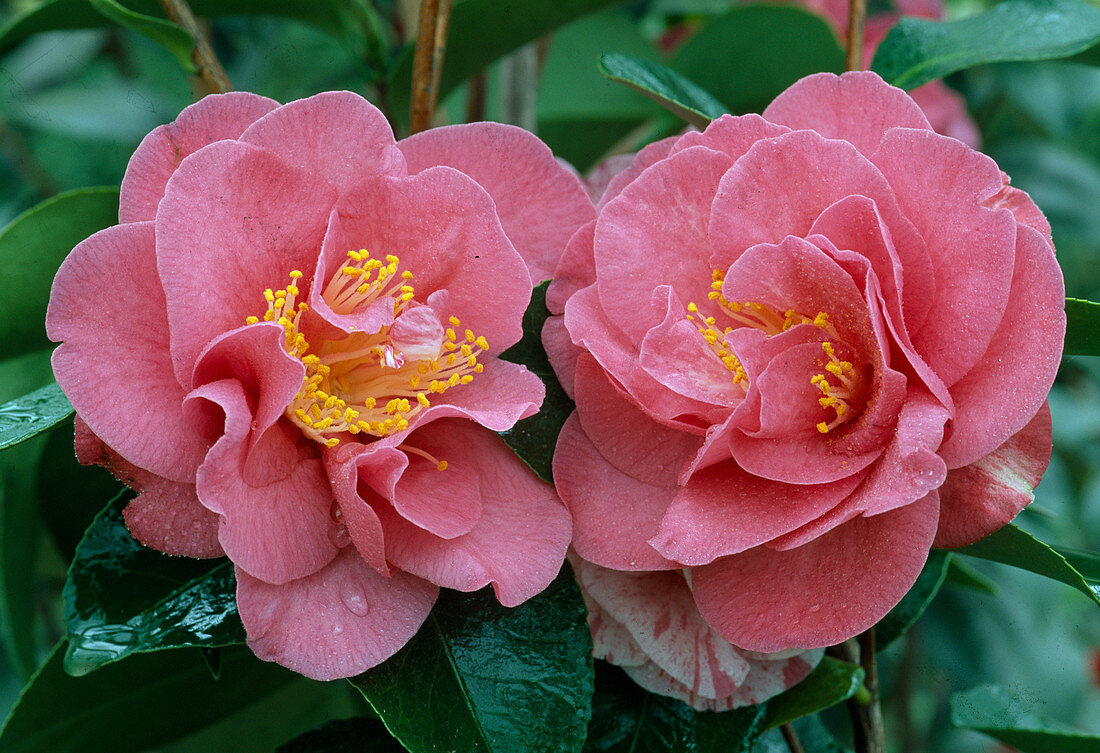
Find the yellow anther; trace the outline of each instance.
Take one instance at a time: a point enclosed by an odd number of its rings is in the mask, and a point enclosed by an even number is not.
[[[467,361],[467,366],[472,369],[478,365],[475,355],[470,355]]]
[[[402,273],[402,278],[407,280],[411,280],[413,277],[413,273],[407,270]]]
[[[264,314],[263,321],[270,321],[274,320],[275,316],[275,311],[270,309]]]
[[[448,385],[451,387],[456,386],[460,381],[460,374],[452,374],[448,381]]]
[[[368,409],[374,409],[376,405],[376,399],[373,397],[368,397],[364,402],[364,406]]]
[[[456,338],[456,334],[454,329],[448,328],[445,332],[446,339],[453,342]]]
[[[325,446],[329,448],[334,447],[339,444],[340,440],[336,437],[332,437],[325,442]]]
[[[456,360],[456,356],[452,353],[453,354],[448,355],[446,359],[446,365],[450,366],[454,364]]]
[[[689,302],[688,307],[687,305],[687,310],[693,313],[698,312],[698,310],[697,305],[693,302]]]
[[[351,424],[359,417],[360,413],[356,410],[350,407],[345,409],[343,416],[343,419],[346,423]]]
[[[489,345],[487,341],[484,337],[478,336],[474,342],[476,346],[484,350],[488,349]]]
[[[813,321],[814,326],[821,328],[827,327],[828,321],[827,323],[828,316],[826,312],[819,312],[815,317]]]
[[[251,325],[255,324],[259,322],[259,318],[255,316],[250,316],[246,318],[246,324]]]
[[[823,434],[828,432],[829,428],[825,422],[821,422],[816,425],[818,431]]]
[[[421,380],[419,374],[415,374],[410,377],[409,384],[414,390],[418,388]]]
[[[422,375],[426,375],[430,369],[427,364],[422,363],[417,365],[417,372]]]
[[[467,342],[471,343],[475,343],[476,339],[474,334],[471,329],[466,329],[464,333]]]
[[[363,273],[364,270],[358,267],[352,266],[345,266],[342,271],[343,274],[347,276],[358,276]]]
[[[438,471],[442,471],[446,470],[448,466],[448,462],[446,461],[440,461],[436,466]]]
[[[418,402],[421,406],[426,408],[430,406],[430,403],[428,399],[425,394],[421,392],[417,394],[417,398]]]
[[[289,274],[290,277],[294,279],[299,279],[303,277],[303,273],[299,270],[292,270]]]
[[[453,342],[447,341],[443,343],[444,350],[449,352],[455,350],[458,346]],[[463,346],[466,347],[468,346]]]
[[[275,296],[273,290],[269,288],[264,291],[263,295],[269,303],[273,303],[275,300]]]
[[[482,373],[484,369],[484,365],[479,363],[474,368],[475,373]]]
[[[461,324],[460,320],[454,316],[449,316],[449,323],[453,326],[457,327]]]
[[[473,375],[463,375],[460,379],[460,383],[464,385],[469,383],[473,381]]]
[[[399,263],[399,259],[397,256],[390,254],[385,257],[386,263],[390,265],[395,265]]]
[[[294,285],[289,285],[286,291],[288,295],[294,295],[296,296],[300,294],[300,291],[298,287]]]

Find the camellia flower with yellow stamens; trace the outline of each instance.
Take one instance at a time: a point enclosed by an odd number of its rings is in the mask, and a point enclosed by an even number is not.
[[[570,537],[570,518],[550,486],[538,480],[496,435],[537,410],[545,391],[537,376],[497,356],[522,336],[521,320],[535,282],[548,276],[570,235],[594,214],[581,185],[536,138],[518,128],[486,123],[435,129],[396,143],[384,116],[362,98],[342,91],[283,105],[244,92],[207,97],[146,137],[131,160],[121,189],[120,222],[75,247],[55,279],[47,320],[56,378],[77,411],[77,451],[81,461],[102,463],[139,493],[124,512],[134,537],[166,553],[199,557],[229,556],[236,566],[238,607],[254,652],[316,679],[353,676],[392,655],[414,635],[443,587],[471,591],[491,583],[501,603],[514,606],[544,589],[560,569]]]

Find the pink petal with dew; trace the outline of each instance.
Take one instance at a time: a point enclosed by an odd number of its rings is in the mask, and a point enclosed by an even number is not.
[[[703,618],[731,643],[750,650],[766,652],[833,645],[859,634],[882,618],[900,600],[915,581],[926,560],[935,532],[939,504],[935,491],[913,504],[873,517],[857,517],[802,546],[788,551],[776,551],[764,545],[692,570],[692,590]]]
[[[374,259],[396,254],[400,271],[410,271],[417,301],[430,303],[443,320],[455,315],[462,325],[488,340],[492,354],[500,353],[522,337],[521,319],[532,294],[527,267],[502,230],[491,197],[473,180],[452,168],[435,167],[405,178],[380,178],[363,181],[337,203],[325,240],[323,264],[326,279],[347,261],[346,251],[366,248]],[[351,316],[329,320],[346,331],[357,325]],[[432,304],[433,293],[447,292],[445,308]],[[319,288],[310,298],[313,305],[318,306]]]
[[[486,121],[431,129],[411,136],[399,143],[412,174],[439,165],[455,168],[479,183],[493,198],[501,224],[516,249],[527,263],[533,283],[550,278],[571,235],[594,216],[592,204],[578,178],[555,160],[549,148],[529,132],[513,126]]]
[[[844,139],[865,155],[873,153],[886,132],[893,127],[932,129],[919,106],[902,90],[887,84],[875,73],[867,71],[852,71],[839,76],[829,73],[818,73],[801,79],[778,96],[764,111],[763,116],[766,120],[796,129],[812,130],[829,139]]]
[[[260,147],[289,165],[328,183],[342,194],[361,182],[365,175],[405,175],[404,159],[396,146],[392,130],[384,115],[365,99],[349,91],[330,91],[288,103],[259,119],[240,136],[240,141]]]
[[[981,134],[979,128],[967,111],[965,99],[958,93],[950,89],[941,81],[933,81],[909,92],[910,96],[926,116],[932,129],[938,133],[958,140],[974,149],[979,149],[981,142]]]
[[[628,185],[650,166],[666,158],[679,137],[672,136],[647,145],[637,152],[629,166],[624,170],[608,180],[606,187],[598,199],[597,208],[598,213]]]
[[[915,349],[949,388],[968,372],[981,357],[1005,311],[1012,274],[1016,225],[1010,212],[989,210],[982,205],[1002,188],[1001,174],[993,161],[954,140],[928,131],[899,128],[888,132],[872,159],[889,180],[906,216],[915,224],[926,243],[936,277],[935,295],[925,322],[905,322]]]
[[[1051,245],[1036,231],[1021,225],[1017,231],[1016,263],[1006,312],[987,350],[969,373],[951,387],[955,408],[953,429],[940,451],[949,468],[963,467],[989,453],[1024,427],[1045,402],[1059,366],[1066,322],[1063,278]]]
[[[156,270],[154,229],[152,223],[144,222],[106,228],[77,245],[62,264],[54,280],[46,317],[47,336],[62,343],[51,356],[55,378],[79,415],[97,436],[131,463],[166,479],[190,484],[208,446],[184,419],[181,406],[186,392],[173,377],[164,296]]]
[[[505,431],[512,428],[519,420],[535,415],[545,396],[545,386],[539,377],[523,366],[501,359],[489,357],[478,359],[485,369],[467,384],[448,389],[443,395],[435,395],[431,400],[432,404],[417,417],[414,426],[422,426],[437,419],[451,417],[466,418],[494,431]]]
[[[609,319],[633,342],[638,343],[649,329],[659,324],[665,312],[650,306],[654,287],[663,284],[670,285],[684,301],[703,298],[709,293],[713,270],[707,234],[712,202],[721,177],[731,163],[727,156],[703,147],[692,147],[650,167],[601,210],[596,227],[594,251],[600,304]]]
[[[748,473],[731,460],[705,468],[694,474],[679,491],[662,518],[658,534],[649,541],[662,556],[688,566],[705,565],[721,557],[745,551],[796,529],[839,505],[860,482],[865,474],[855,473],[833,483],[800,485],[771,481]]]
[[[121,187],[119,218],[121,223],[153,220],[167,183],[184,158],[212,142],[237,138],[256,120],[279,106],[277,101],[246,92],[231,92],[211,95],[184,109],[173,122],[156,128],[143,139],[130,160]]]
[[[481,515],[471,530],[460,536],[444,539],[414,525],[388,505],[379,507],[379,514],[386,531],[386,555],[394,566],[443,587],[471,592],[491,583],[498,600],[505,606],[516,606],[545,589],[560,571],[571,536],[570,517],[551,486],[538,480],[530,471],[493,433],[462,420],[438,421],[410,436],[410,445],[428,450],[449,463],[445,471],[437,471],[434,466],[427,473],[434,474],[435,490],[423,478],[420,491],[426,499],[438,503],[446,500],[455,490],[451,472],[474,477]],[[409,471],[397,485],[398,494],[407,493],[403,488]],[[418,465],[417,459],[411,459],[410,471]]]
[[[268,483],[252,482],[245,475],[250,454],[264,453],[264,439],[282,432],[281,424],[271,427],[249,452],[251,416],[245,391],[238,381],[225,380],[201,386],[188,395],[188,403],[210,402],[222,410],[225,416],[225,433],[210,450],[197,475],[196,484],[199,500],[208,508],[223,515],[218,538],[225,551],[238,567],[269,583],[280,584],[314,573],[333,559],[338,550],[331,538],[335,525],[330,516],[332,492],[320,458],[309,454],[314,448],[303,445],[300,450],[291,442],[288,449],[297,456],[288,474]]]
[[[384,534],[381,522],[373,507],[364,497],[372,494],[366,483],[360,484],[360,466],[369,469],[380,478],[396,478],[408,462],[405,454],[389,443],[392,439],[365,445],[358,442],[343,442],[334,449],[323,453],[326,472],[332,486],[335,502],[329,513],[345,527],[352,542],[362,558],[381,575],[388,577],[391,573],[384,551]],[[392,481],[388,488],[392,491]]]
[[[992,210],[1006,208],[1011,211],[1019,224],[1025,225],[1039,232],[1049,242],[1053,242],[1049,222],[1032,200],[1026,193],[1010,185],[1007,174],[1002,173],[1003,186],[999,192],[986,201],[985,205]]]
[[[552,314],[563,314],[568,298],[583,288],[596,282],[596,273],[593,246],[596,223],[594,219],[575,232],[564,249],[554,276],[546,291],[546,306]]]
[[[575,412],[566,421],[559,434],[553,458],[553,475],[557,491],[573,519],[573,546],[582,557],[594,563],[620,570],[653,570],[678,569],[680,565],[662,557],[646,542],[657,533],[660,520],[676,493],[675,485],[659,486],[646,483],[618,470],[605,459],[584,432]]]
[[[767,121],[755,113],[741,116],[723,115],[711,122],[703,132],[689,131],[677,140],[671,153],[674,154],[693,146],[703,146],[726,154],[730,159],[730,165],[742,156],[758,141],[778,136],[790,132],[788,127]]]
[[[628,170],[635,160],[636,154],[615,154],[601,161],[583,178],[582,183],[592,202],[599,202],[606,191],[610,182],[618,175]]]
[[[190,386],[192,368],[199,354],[215,336],[243,325],[249,316],[262,315],[267,308],[263,290],[288,285],[291,270],[312,272],[335,194],[327,184],[250,145],[223,141],[209,146],[187,158],[170,180],[156,217],[157,266],[166,294],[174,371],[181,384]],[[311,281],[305,277],[297,283],[304,289]]]
[[[698,451],[699,437],[656,423],[614,387],[596,361],[584,353],[579,360],[576,374],[577,404],[576,416],[584,433],[608,463],[621,472],[644,483],[667,488],[674,485],[683,466]]]
[[[577,360],[585,351],[573,344],[565,325],[564,316],[551,316],[545,321],[541,334],[541,341],[548,358],[561,385],[570,399],[576,400],[576,396],[574,383]]]
[[[438,587],[400,571],[387,579],[369,567],[349,546],[327,566],[311,575],[279,585],[263,582],[237,567],[237,604],[248,635],[248,645],[260,659],[275,662],[315,680],[328,681],[356,675],[379,664],[402,648],[414,635],[427,617],[438,594]]]
[[[941,502],[940,522],[934,545],[943,548],[952,548],[970,544],[992,533],[1012,520],[1020,510],[1034,500],[1033,492],[1048,465],[1052,448],[1052,433],[1049,407],[1045,403],[1029,423],[994,451],[967,466],[951,470],[940,492]]]
[[[595,656],[619,665],[637,682],[648,690],[683,700],[699,710],[722,710],[764,701],[802,679],[820,659],[822,651],[774,660],[749,654],[728,643],[703,621],[681,572],[646,573],[624,573],[600,567],[574,557],[570,558],[589,609]]]

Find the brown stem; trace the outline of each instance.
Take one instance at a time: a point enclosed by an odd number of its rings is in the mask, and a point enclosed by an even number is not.
[[[435,109],[444,55],[451,4],[451,0],[421,0],[418,35],[415,49],[410,118],[410,133],[416,133],[430,128]]]
[[[864,23],[867,8],[865,0],[849,0],[849,17],[846,62],[846,70],[851,71],[862,69]]]
[[[466,122],[477,122],[485,119],[487,90],[487,71],[482,71],[469,79],[467,83],[466,106]]]
[[[791,753],[806,753],[796,733],[790,724],[783,724],[780,728],[782,734],[786,742]]]
[[[874,628],[872,627],[858,637],[859,661],[865,672],[864,686],[868,692],[866,697],[859,700],[855,697],[849,700],[847,704],[852,721],[855,749],[857,753],[885,753],[885,732],[881,707],[879,700],[877,676],[877,663]]]
[[[195,77],[202,94],[231,92],[232,86],[220,62],[217,58],[207,38],[205,31],[199,24],[186,0],[158,0],[170,20],[186,29],[194,40],[192,59],[197,69]]]

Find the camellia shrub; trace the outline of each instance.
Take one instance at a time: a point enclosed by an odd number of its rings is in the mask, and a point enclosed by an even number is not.
[[[1100,10],[1084,0],[1008,0],[996,5],[732,2],[560,0],[439,0],[252,4],[35,0],[0,14],[0,57],[12,94],[0,107],[0,264],[9,279],[0,417],[0,622],[6,711],[0,751],[376,751],[508,753],[1018,751],[1099,751],[1100,529],[1095,458],[1100,456],[1100,307],[1099,144]]]

